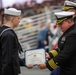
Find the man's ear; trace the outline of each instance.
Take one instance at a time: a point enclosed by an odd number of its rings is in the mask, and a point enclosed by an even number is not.
[[[14,17],[11,17],[11,22],[15,21],[14,20]]]
[[[70,24],[71,22],[70,18],[69,20],[66,21]]]

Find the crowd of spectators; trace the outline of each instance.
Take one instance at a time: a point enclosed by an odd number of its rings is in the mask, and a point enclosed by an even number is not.
[[[47,0],[41,3],[42,4],[37,4],[35,0],[31,0],[31,2],[26,2],[22,4],[18,3],[13,4],[12,7],[22,10],[22,18],[25,17],[27,17],[39,14],[51,9],[51,6],[62,6],[63,5],[65,0]],[[4,8],[0,8],[0,15],[1,13],[0,17],[2,17],[3,12]],[[75,1],[73,0],[68,0],[71,1]],[[6,7],[9,8],[11,6]]]

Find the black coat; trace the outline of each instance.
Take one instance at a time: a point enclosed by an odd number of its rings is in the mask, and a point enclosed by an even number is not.
[[[60,49],[59,53],[55,58],[54,56],[53,60],[55,64],[55,65],[60,66],[60,75],[76,75],[76,32],[75,25],[74,25],[68,29],[60,38],[58,42],[58,48]],[[47,66],[51,71],[52,69],[51,64],[49,64],[50,63],[51,63],[49,59],[49,62],[48,64],[47,62]]]
[[[76,17],[74,17],[73,20],[76,26]]]
[[[0,56],[0,60],[1,64],[0,65],[2,66],[0,72],[2,73],[0,75],[7,75],[5,74],[10,75],[18,75],[20,73],[20,69],[19,58],[19,54],[18,56],[19,52],[19,42],[17,36],[13,30],[11,29],[6,31],[5,31],[0,38],[0,54],[1,52]],[[2,26],[0,30],[5,30],[3,29],[10,28],[6,26]]]

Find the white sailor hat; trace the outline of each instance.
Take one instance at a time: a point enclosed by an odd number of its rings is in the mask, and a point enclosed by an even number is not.
[[[65,1],[64,4],[63,8],[62,9],[62,10],[66,10],[64,11],[71,9],[76,9],[76,3],[74,2],[69,1]]]
[[[10,8],[6,9],[5,7],[4,11],[4,15],[5,14],[16,16],[20,16],[21,14],[21,10],[18,10],[14,8]]]
[[[55,15],[57,20],[56,19],[56,24],[59,24],[63,22],[63,21],[73,17],[73,16],[75,13],[74,12],[62,11],[61,12],[57,12],[53,14]]]

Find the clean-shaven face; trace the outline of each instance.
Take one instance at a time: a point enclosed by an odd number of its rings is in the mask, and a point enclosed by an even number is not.
[[[20,21],[20,17],[14,17],[13,24],[14,22],[14,27],[17,27]]]

